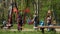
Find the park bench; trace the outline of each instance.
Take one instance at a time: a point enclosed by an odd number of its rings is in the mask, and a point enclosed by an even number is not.
[[[42,30],[42,34],[44,34],[44,29],[47,28],[52,28],[53,30],[52,31],[56,32],[55,28],[60,28],[60,26],[39,26],[36,28],[45,28]]]
[[[60,27],[60,26],[39,26],[36,28],[45,28],[43,29],[48,28],[50,28],[55,30],[56,31],[55,29],[59,29]]]
[[[60,28],[60,26],[39,26],[36,28]]]

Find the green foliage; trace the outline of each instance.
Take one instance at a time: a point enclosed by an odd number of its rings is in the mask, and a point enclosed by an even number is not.
[[[0,31],[0,34],[42,34],[41,31],[19,31],[21,32],[17,31],[12,31],[14,32],[10,31]],[[60,33],[50,32],[46,32],[45,30],[45,34],[60,34]]]
[[[60,20],[60,0],[39,0],[39,19],[45,19],[46,16],[46,13],[47,13],[48,9],[52,9],[53,8],[53,11],[55,11],[56,13],[57,20]],[[20,11],[22,10],[23,11],[26,7],[29,7],[30,8],[30,13],[29,13],[29,16],[31,14],[33,15],[35,11],[33,6],[33,3],[34,1],[37,2],[37,0],[29,0],[29,2],[27,3],[27,0],[16,0],[18,6],[18,9]],[[4,10],[4,18],[7,20],[8,19],[8,7],[5,8],[5,10]],[[0,9],[2,11],[1,8],[3,8],[3,6],[2,6],[3,4],[0,3]],[[3,18],[0,18],[0,20]],[[9,3],[8,1],[7,3]],[[27,5],[27,4],[29,4]]]

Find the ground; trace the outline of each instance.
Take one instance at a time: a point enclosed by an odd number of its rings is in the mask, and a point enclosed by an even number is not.
[[[18,31],[17,28],[17,24],[13,24],[15,25],[11,28],[13,29],[7,30],[9,29],[5,30],[7,29],[0,29],[0,34],[42,34],[41,30],[39,31],[40,30],[37,31],[33,29],[33,25],[29,25],[27,24],[23,26],[23,30],[22,31]],[[45,30],[45,34],[56,34],[60,34],[60,33],[59,33],[60,29],[55,29],[58,31],[56,32],[52,32],[54,31],[48,32]]]

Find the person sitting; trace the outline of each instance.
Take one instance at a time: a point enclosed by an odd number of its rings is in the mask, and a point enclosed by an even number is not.
[[[39,24],[40,26],[44,26],[44,21],[42,19]],[[43,31],[40,31],[44,34],[44,28],[39,28]]]
[[[6,26],[6,21],[4,19],[3,24],[1,27],[1,29]]]

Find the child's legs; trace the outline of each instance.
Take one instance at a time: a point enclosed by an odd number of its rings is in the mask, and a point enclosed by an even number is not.
[[[22,30],[22,23],[20,26],[20,30]]]
[[[36,21],[35,23],[34,21],[34,29],[37,30],[37,26],[38,26]]]
[[[48,26],[52,25],[50,24],[52,23],[48,23]],[[50,28],[46,29],[49,31],[50,31]]]
[[[20,30],[20,24],[18,24],[18,30]]]
[[[43,34],[44,34],[44,28],[41,28]]]

